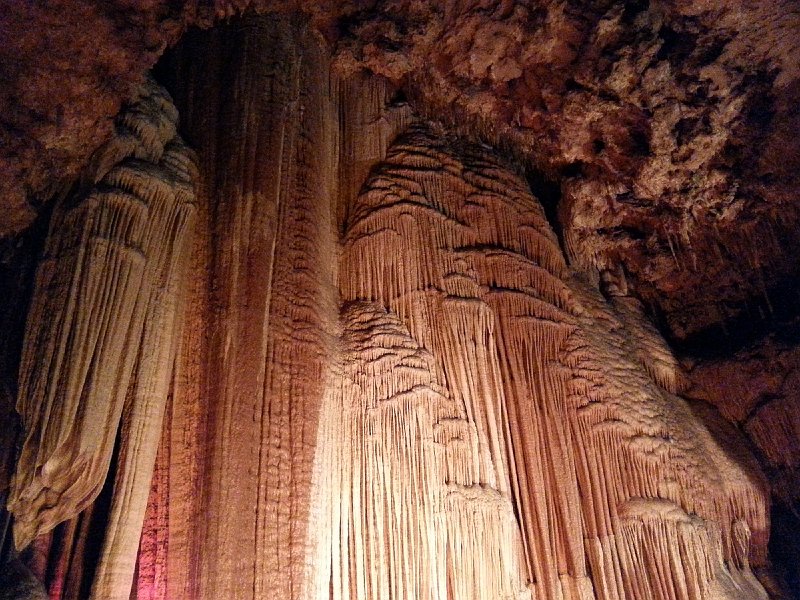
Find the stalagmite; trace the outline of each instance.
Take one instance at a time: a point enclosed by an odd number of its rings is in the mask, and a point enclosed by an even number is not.
[[[15,517],[15,537],[18,548],[89,506],[103,485],[123,412],[122,444],[109,533],[99,569],[102,573],[96,597],[120,597],[116,583],[102,583],[105,577],[131,580],[145,504],[174,357],[187,248],[193,226],[195,169],[193,156],[176,135],[177,114],[164,90],[149,82],[137,99],[118,119],[116,137],[97,153],[98,159],[88,172],[90,191],[68,199],[55,209],[44,255],[38,271],[21,366],[18,409],[23,417],[26,437],[14,479],[10,508]]]

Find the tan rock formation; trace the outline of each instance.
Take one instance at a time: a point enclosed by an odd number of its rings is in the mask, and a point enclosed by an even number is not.
[[[185,271],[185,253],[192,227],[195,172],[192,155],[176,135],[176,112],[168,96],[154,84],[150,84],[118,120],[118,135],[98,153],[88,192],[68,197],[54,212],[45,252],[38,271],[21,364],[18,409],[24,420],[25,440],[13,482],[9,508],[15,515],[14,535],[19,548],[60,522],[75,515],[91,503],[104,483],[125,404],[123,457],[118,468],[118,495],[113,510],[117,541],[109,541],[102,568],[118,569],[118,560],[127,561],[128,579],[132,576],[141,520],[163,413],[179,321],[179,299]]]
[[[800,453],[796,443],[800,433],[800,348],[779,336],[769,336],[750,347],[742,349],[732,356],[720,355],[692,361],[690,396],[707,402],[716,407],[725,419],[737,425],[748,440],[771,484],[773,507],[778,519],[773,519],[773,532],[770,549],[778,555],[772,558],[778,576],[785,578],[784,586],[794,591],[800,584],[800,571],[797,566],[797,558],[800,554],[800,542],[798,538],[800,506]],[[784,332],[791,332],[794,327],[786,327]]]
[[[351,462],[368,466],[361,482],[351,483],[363,511],[373,490],[405,480],[401,463],[372,475],[369,465],[394,464],[388,459],[372,459],[368,431],[385,435],[386,427],[369,426],[372,419],[413,427],[395,435],[413,445],[422,409],[443,411],[453,428],[437,441],[444,445],[451,434],[472,449],[451,473],[446,461],[437,479],[503,494],[513,490],[525,552],[516,558],[527,565],[536,595],[547,598],[682,598],[741,597],[766,597],[748,569],[748,557],[763,563],[766,538],[766,488],[756,469],[745,469],[730,459],[675,394],[681,378],[676,363],[632,298],[605,300],[585,277],[568,269],[541,210],[520,179],[481,149],[464,147],[416,129],[396,144],[350,211],[340,277],[343,300],[371,301],[391,314],[381,319],[370,306],[345,313],[344,336],[353,320],[364,367],[345,352],[345,388],[341,411],[366,410],[362,435],[339,445],[355,453]],[[481,523],[468,523],[467,531],[490,546],[503,529],[483,530]],[[348,535],[358,535],[358,527],[348,523],[347,515],[359,512],[345,505],[334,522]],[[414,581],[394,592],[405,597],[437,597]],[[449,593],[458,597],[459,577],[471,578],[472,570],[462,569],[447,575]],[[469,598],[513,597],[466,583]],[[390,556],[401,556],[408,534],[377,545],[395,549]],[[513,556],[482,566],[484,576],[501,563],[513,574]],[[438,375],[420,382],[403,372],[409,368]],[[397,584],[402,568],[372,576]],[[382,363],[396,364],[393,378],[382,378]],[[395,510],[398,528],[410,528],[403,510]],[[408,329],[405,343],[400,325],[387,325],[394,317]],[[430,529],[427,518],[417,517],[420,530]],[[376,545],[364,530],[365,548]],[[367,523],[387,520],[362,516]]]
[[[568,263],[545,213],[518,170],[491,150],[416,119],[391,84],[363,73],[333,74],[327,44],[300,19],[260,17],[190,37],[173,60],[177,104],[199,154],[199,173],[174,137],[176,114],[156,91],[120,120],[132,132],[98,154],[84,184],[97,184],[86,200],[57,210],[30,317],[19,398],[29,437],[18,469],[14,502],[20,543],[89,505],[102,484],[117,434],[119,438],[109,510],[95,504],[70,523],[59,568],[73,573],[53,597],[79,596],[89,580],[93,598],[367,599],[730,600],[767,598],[751,568],[766,566],[768,486],[751,456],[718,438],[679,395],[687,386],[679,365],[638,302],[628,294],[625,270],[608,265],[603,273]],[[83,555],[97,523],[104,538],[97,569],[64,559]],[[514,77],[514,66],[497,60],[492,77]],[[198,236],[193,244],[187,230],[196,216]],[[199,176],[196,207],[190,185]],[[53,336],[48,314],[60,325]]]
[[[195,132],[201,163],[201,227],[192,261],[197,278],[192,282],[186,326],[163,443],[140,554],[138,592],[140,598],[205,597],[263,597],[274,593],[297,598],[306,576],[306,546],[315,533],[311,512],[311,476],[316,440],[316,421],[327,373],[336,361],[334,338],[338,319],[335,283],[337,214],[346,208],[337,198],[346,193],[354,197],[371,167],[382,158],[397,128],[408,119],[409,109],[403,102],[391,107],[391,90],[382,82],[359,75],[341,82],[329,74],[325,46],[299,24],[283,19],[266,19],[190,37],[183,54],[175,57],[174,69],[184,74],[175,93],[188,128]],[[235,73],[232,85],[221,85]],[[252,506],[259,506],[256,523]]]

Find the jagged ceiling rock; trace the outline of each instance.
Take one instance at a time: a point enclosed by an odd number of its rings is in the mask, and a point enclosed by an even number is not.
[[[533,2],[498,0],[431,2],[400,0],[344,2],[218,2],[212,3],[122,2],[17,3],[5,0],[0,21],[1,126],[0,194],[4,215],[0,237],[28,225],[38,206],[71,180],[111,130],[111,119],[142,75],[189,24],[207,25],[245,10],[304,10],[337,49],[341,67],[366,67],[404,85],[424,112],[505,145],[510,151],[562,184],[564,233],[572,259],[624,270],[634,290],[662,313],[673,335],[680,339],[720,321],[797,274],[797,192],[800,188],[800,147],[795,135],[800,121],[795,99],[799,87],[800,13],[793,0],[727,1],[598,1],[544,0]]]

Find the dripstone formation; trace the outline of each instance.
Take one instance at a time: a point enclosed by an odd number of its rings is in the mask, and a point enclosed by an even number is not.
[[[0,581],[8,598],[331,600],[758,600],[789,597],[792,574],[772,565],[770,509],[773,495],[790,512],[800,496],[792,489],[798,432],[788,380],[764,379],[774,404],[725,386],[727,362],[692,361],[690,373],[675,355],[618,263],[581,231],[592,219],[560,224],[555,216],[580,209],[590,185],[573,177],[564,185],[574,192],[554,211],[550,188],[496,138],[471,134],[408,101],[399,82],[361,68],[390,47],[370,56],[351,39],[336,57],[322,18],[291,14],[245,17],[205,31],[188,32],[120,111],[111,138],[93,153],[43,219],[41,253],[25,249],[36,274],[27,284],[22,266],[4,276],[30,295],[15,374],[11,352],[0,355],[0,375],[20,417],[19,437],[9,428],[8,523]],[[489,60],[493,79],[516,68],[500,54]],[[784,343],[776,350],[792,374],[796,354]],[[364,26],[362,42],[376,34],[356,18],[344,38]],[[14,319],[1,318],[10,339]]]

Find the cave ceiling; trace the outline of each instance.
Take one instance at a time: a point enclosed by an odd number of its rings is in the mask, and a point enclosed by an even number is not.
[[[493,144],[555,190],[552,211],[569,259],[616,273],[652,309],[673,341],[682,341],[729,323],[763,319],[793,303],[798,260],[797,193],[800,188],[800,115],[796,100],[800,79],[800,8],[793,0],[729,1],[463,1],[249,2],[79,1],[38,3],[5,1],[0,19],[0,169],[1,237],[9,238],[25,229],[52,199],[65,192],[111,132],[113,117],[159,58],[191,26],[207,27],[245,12],[300,11],[306,13],[334,53],[336,69],[351,71],[365,68],[394,82],[417,111],[465,135]]]

